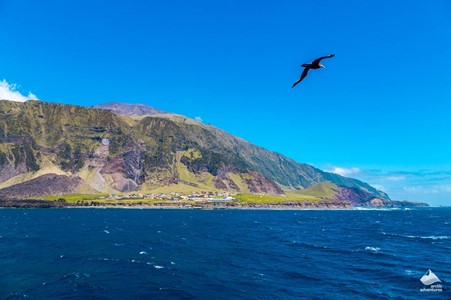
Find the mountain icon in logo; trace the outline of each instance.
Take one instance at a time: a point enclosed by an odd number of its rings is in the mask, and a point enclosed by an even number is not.
[[[421,277],[420,281],[425,285],[431,285],[438,282],[442,282],[441,281],[430,269]]]

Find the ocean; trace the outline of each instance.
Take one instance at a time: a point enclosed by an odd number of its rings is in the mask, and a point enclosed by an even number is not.
[[[428,208],[404,210],[240,210],[150,209],[71,209],[0,209],[0,299],[451,299],[451,208]],[[434,291],[425,291],[420,279],[430,268],[441,281]]]

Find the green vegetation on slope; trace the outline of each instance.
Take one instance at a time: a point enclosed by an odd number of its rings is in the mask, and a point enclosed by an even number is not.
[[[241,194],[234,197],[242,203],[265,204],[278,204],[290,202],[317,202],[323,200],[323,199],[314,196],[306,195],[300,195],[293,193],[287,193],[286,195],[282,196],[265,195],[251,194]]]
[[[63,199],[67,202],[70,203],[75,203],[80,201],[89,200],[98,200],[104,197],[108,196],[108,194],[104,193],[98,193],[96,194],[72,194],[56,196],[48,196],[42,197],[42,201],[43,200],[55,201]]]
[[[317,184],[300,191],[296,191],[295,194],[301,196],[306,196],[306,195],[315,197],[323,199],[333,199],[336,193],[335,191],[338,187],[334,184],[330,182],[322,182]]]

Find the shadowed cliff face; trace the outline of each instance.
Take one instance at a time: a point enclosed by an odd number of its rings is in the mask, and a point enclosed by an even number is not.
[[[46,174],[34,179],[27,181],[23,183],[0,189],[0,198],[4,198],[11,199],[24,197],[25,198],[33,198],[50,195],[61,195],[71,193],[76,193],[80,191],[80,187],[84,184],[79,177],[72,176],[70,177],[62,175]]]
[[[114,104],[114,110],[134,117],[119,115],[107,109],[99,109],[49,103],[38,101],[28,101],[24,103],[0,101],[0,188],[21,184],[47,174],[57,174],[80,179],[82,184],[94,190],[107,192],[141,190],[171,185],[197,187],[203,189],[258,193],[282,194],[284,189],[303,189],[323,181],[329,181],[341,186],[352,188],[377,198],[388,199],[387,195],[360,181],[325,172],[308,165],[298,163],[282,155],[259,147],[216,128],[179,115],[155,113],[153,109],[143,106]]]

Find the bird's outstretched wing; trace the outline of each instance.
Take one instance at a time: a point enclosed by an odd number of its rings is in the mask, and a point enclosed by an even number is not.
[[[310,68],[308,68],[306,67],[302,73],[298,81],[297,81],[292,85],[292,89],[293,88],[298,84],[306,77],[308,72]]]
[[[329,55],[320,57],[314,60],[311,64],[314,65],[318,65],[322,59],[329,58],[331,58],[335,56],[335,54],[331,54]]]

